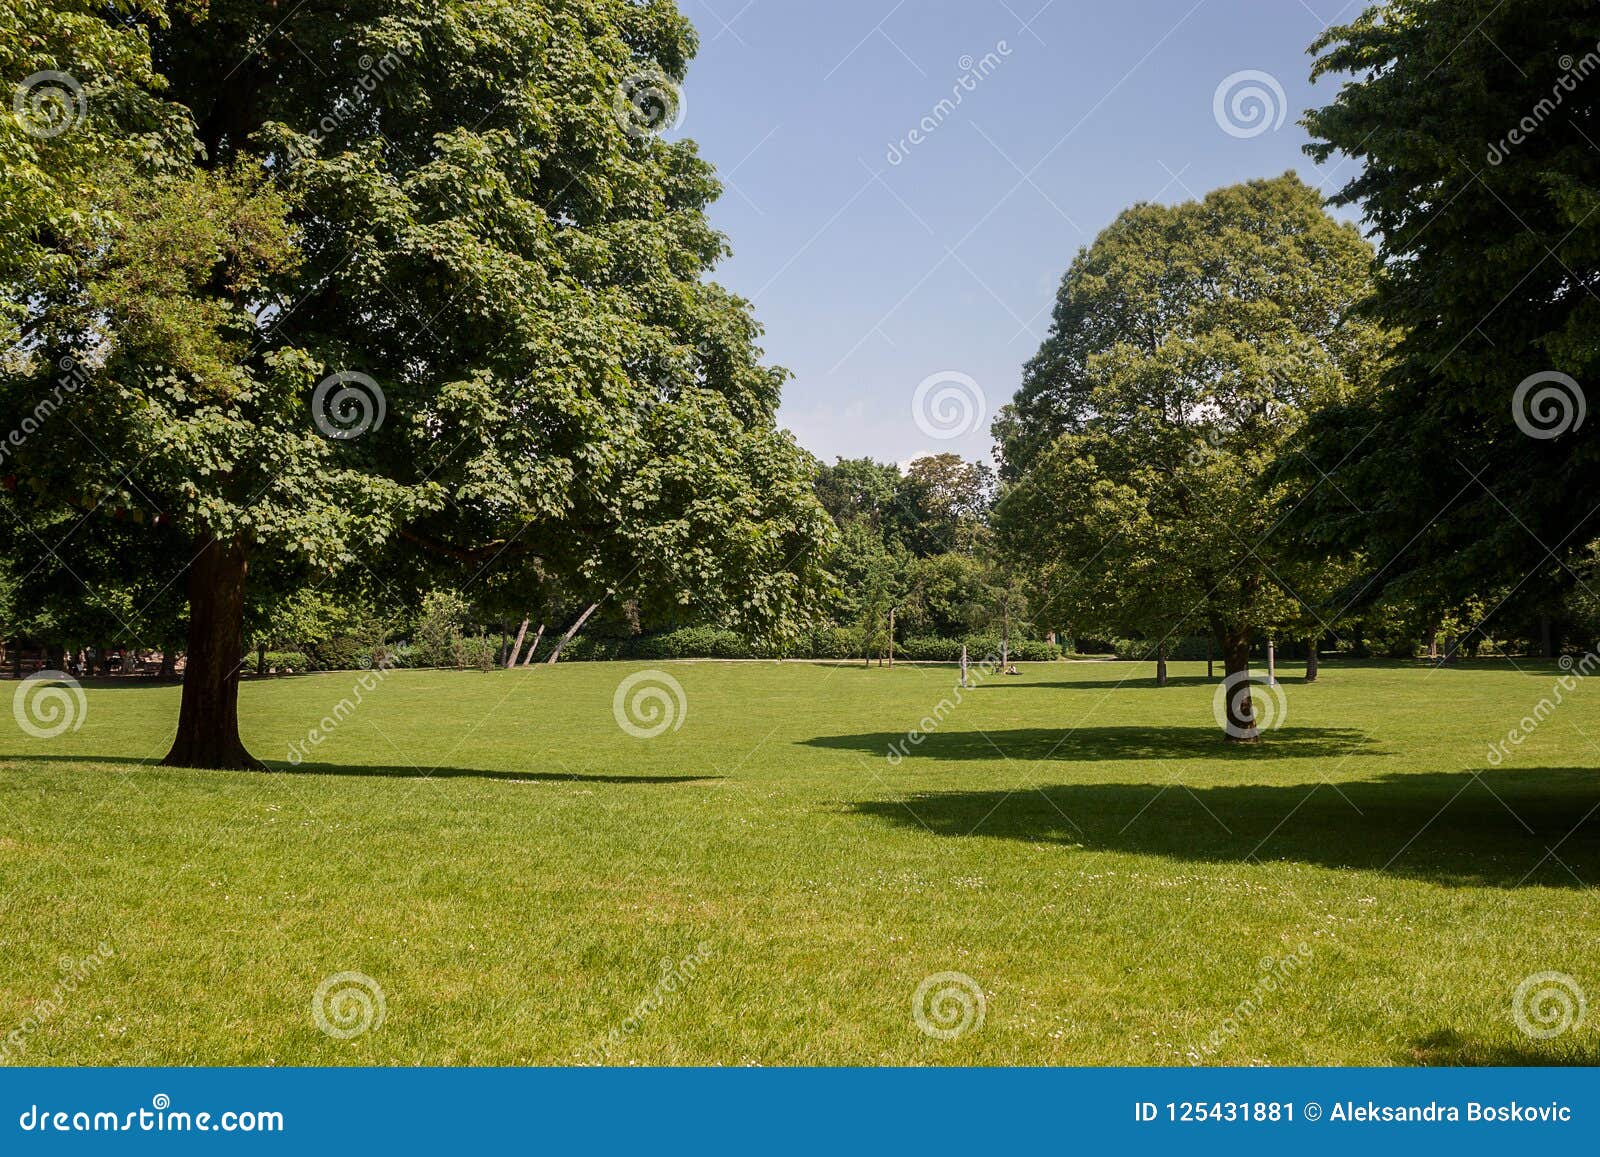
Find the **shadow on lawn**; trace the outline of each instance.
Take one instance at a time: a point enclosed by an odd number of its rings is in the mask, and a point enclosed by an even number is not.
[[[268,771],[239,774],[345,776],[383,778],[477,778],[493,780],[590,783],[626,785],[662,785],[719,781],[726,777],[719,775],[605,775],[524,770],[480,769],[444,767],[434,769],[395,765],[344,765],[305,763],[295,766],[282,761],[267,760]],[[82,755],[0,755],[0,763],[49,763],[104,764],[145,767],[160,767],[160,758],[141,759],[86,754]]]
[[[1454,1030],[1446,1028],[1410,1043],[1404,1053],[1396,1059],[1401,1063],[1432,1067],[1509,1067],[1594,1066],[1600,1063],[1600,1050],[1591,1045],[1560,1039],[1543,1042],[1531,1041],[1524,1043],[1490,1043],[1464,1038]]]
[[[1189,786],[1176,782],[1076,784],[1006,790],[924,793],[901,798],[864,800],[848,805],[856,814],[944,837],[979,836],[1153,855],[1198,862],[1298,861],[1336,868],[1387,872],[1451,886],[1588,888],[1600,882],[1600,772],[1582,768],[1537,768],[1517,771],[1397,774],[1357,782]]]
[[[1383,754],[1369,744],[1365,733],[1352,729],[1288,727],[1272,732],[1267,741],[1258,746],[1225,744],[1219,726],[1187,727],[1107,726],[1073,728],[1017,728],[979,732],[941,731],[924,734],[918,744],[908,743],[906,731],[816,737],[803,741],[808,746],[861,751],[870,755],[885,755],[893,748],[910,758],[942,760],[1056,760],[1067,761],[1203,759],[1215,761],[1338,757],[1364,747],[1363,755]]]
[[[1127,677],[1100,679],[1081,679],[1001,680],[997,678],[986,681],[970,691],[983,691],[997,688],[1014,689],[1064,689],[1109,691],[1113,689],[1156,689],[1158,685],[1154,674],[1134,676],[1130,673]],[[1209,678],[1202,675],[1170,675],[1168,682],[1168,688],[1214,685],[1221,683],[1221,677]],[[1294,682],[1302,681],[1292,675],[1281,681]],[[1024,674],[1031,674],[1024,665]]]
[[[726,777],[718,775],[606,775],[575,773],[447,768],[430,769],[407,766],[359,766],[304,763],[298,766],[268,761],[271,773],[298,775],[316,775],[421,779],[476,778],[513,781],[563,782],[629,785],[662,785],[718,781]]]

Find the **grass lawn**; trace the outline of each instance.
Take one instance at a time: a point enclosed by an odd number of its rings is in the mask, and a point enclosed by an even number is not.
[[[1549,1040],[1518,1031],[1512,997],[1525,977],[1556,971],[1600,1002],[1600,688],[1582,685],[1497,768],[1486,751],[1554,688],[1555,664],[1444,669],[1328,663],[1317,685],[1285,672],[1286,722],[1256,749],[1223,746],[1203,665],[1175,664],[1173,686],[1156,689],[1149,665],[1039,663],[970,691],[939,728],[896,764],[885,752],[954,688],[952,668],[699,663],[657,664],[684,688],[683,726],[647,740],[625,733],[612,714],[618,681],[645,665],[579,664],[523,672],[393,672],[292,774],[208,773],[157,768],[176,720],[176,687],[91,684],[82,729],[43,741],[8,723],[0,745],[0,1043],[12,1032],[10,1063],[61,1064],[723,1064],[1248,1064],[1598,1063],[1600,1014]],[[354,673],[253,682],[242,691],[244,737],[258,756],[277,762],[355,685]],[[353,970],[374,979],[385,996],[382,1024],[348,1041],[318,1031],[312,997],[326,977]],[[912,999],[924,977],[958,971],[982,986],[984,1018],[950,1040],[918,1030]],[[105,965],[56,999],[63,957],[81,961],[106,944]],[[663,961],[699,960],[662,986]]]

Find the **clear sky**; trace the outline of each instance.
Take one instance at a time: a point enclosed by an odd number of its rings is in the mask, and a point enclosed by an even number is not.
[[[1331,0],[678,0],[701,33],[701,52],[690,70],[678,135],[695,138],[727,186],[712,215],[736,251],[717,278],[754,302],[768,359],[793,371],[779,420],[822,457],[869,455],[888,461],[947,450],[988,458],[988,419],[1015,393],[1022,368],[1047,331],[1054,290],[1074,254],[1125,207],[1137,201],[1180,202],[1227,183],[1294,170],[1330,192],[1350,176],[1349,164],[1321,172],[1305,155],[1301,113],[1332,98],[1337,80],[1310,85],[1308,46],[1328,24],[1353,19],[1364,3]],[[919,384],[944,374],[923,392],[923,422],[912,412]],[[985,410],[981,425],[974,421],[974,385]]]

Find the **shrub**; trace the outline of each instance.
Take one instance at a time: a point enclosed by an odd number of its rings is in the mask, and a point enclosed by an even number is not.
[[[408,643],[385,644],[365,649],[358,654],[358,665],[364,669],[379,667],[391,669],[411,666],[413,661],[413,649]]]
[[[425,597],[416,625],[414,647],[418,664],[424,666],[454,667],[466,665],[467,658],[461,629],[468,609],[464,599],[458,593],[447,591],[431,591]]]
[[[265,663],[268,671],[286,672],[291,670],[297,674],[311,669],[308,657],[303,651],[267,651],[265,655]],[[253,659],[247,659],[245,670],[254,671],[255,667]]]
[[[861,656],[861,631],[851,628],[830,626],[816,628],[795,648],[790,652],[790,657],[799,658],[842,660]]]
[[[1096,645],[1105,644],[1110,652],[1119,660],[1155,661],[1160,640],[1154,639],[1139,639],[1114,638],[1095,641]],[[1167,644],[1167,656],[1170,661],[1203,661],[1207,656],[1207,638],[1203,636],[1172,637]],[[1084,648],[1080,640],[1080,653]],[[1108,653],[1106,650],[1093,653]],[[1220,655],[1213,656],[1220,659]]]
[[[939,662],[959,662],[963,640],[925,637],[906,639],[897,649],[897,654],[910,661]],[[1007,653],[1011,662],[1036,662],[1053,661],[1061,657],[1061,649],[1058,645],[1036,640],[1010,640]],[[997,662],[1001,653],[1001,642],[998,638],[981,636],[966,639],[969,662],[975,664],[990,656]]]
[[[312,663],[319,670],[351,670],[360,667],[363,654],[371,651],[358,639],[349,635],[339,635],[307,645],[307,652]]]

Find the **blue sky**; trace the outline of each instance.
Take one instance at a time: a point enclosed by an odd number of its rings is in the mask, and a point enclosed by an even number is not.
[[[867,455],[897,461],[945,449],[988,458],[988,421],[1018,388],[1021,367],[1045,335],[1056,285],[1076,252],[1125,207],[1139,200],[1179,202],[1225,184],[1293,169],[1331,192],[1350,175],[1350,166],[1322,172],[1302,153],[1301,113],[1332,98],[1337,81],[1310,84],[1307,48],[1326,25],[1352,19],[1363,4],[1332,0],[679,0],[701,33],[702,51],[690,70],[679,135],[695,138],[728,187],[712,216],[735,248],[717,279],[751,300],[764,327],[767,358],[794,371],[779,420],[822,457]],[[920,384],[939,374],[922,392],[923,422],[912,412]],[[908,136],[926,117],[933,126],[918,143]]]

